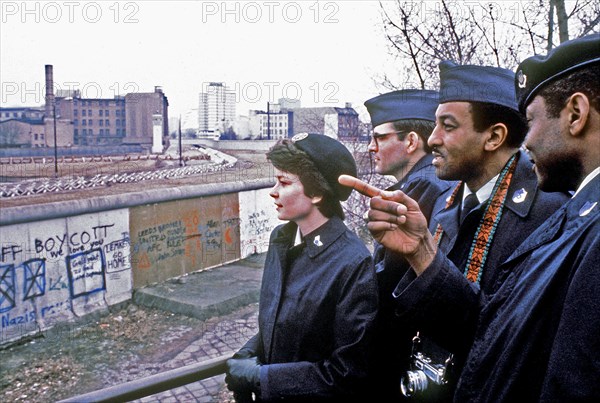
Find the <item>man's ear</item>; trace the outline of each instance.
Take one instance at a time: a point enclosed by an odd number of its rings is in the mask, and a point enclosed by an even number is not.
[[[312,196],[311,198],[311,202],[313,205],[317,205],[318,204],[323,200],[323,196]]]
[[[419,149],[419,145],[420,137],[416,132],[412,131],[407,134],[407,135],[404,140],[406,143],[406,152],[410,154],[418,150]]]
[[[505,124],[501,123],[496,123],[487,129],[486,133],[487,137],[485,141],[484,148],[487,151],[494,151],[501,147],[506,141],[508,134],[508,129]]]
[[[565,107],[568,119],[569,131],[572,136],[578,136],[584,132],[584,129],[588,121],[590,110],[590,105],[588,97],[584,94],[580,92],[576,92],[569,97]]]

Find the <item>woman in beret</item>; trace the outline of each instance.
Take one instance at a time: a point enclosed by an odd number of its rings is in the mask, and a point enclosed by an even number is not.
[[[323,135],[303,134],[280,141],[268,151],[267,157],[275,168],[276,182],[270,193],[278,213],[278,219],[290,221],[278,227],[272,232],[264,270],[259,307],[259,332],[244,345],[227,363],[226,383],[238,401],[254,401],[332,402],[364,401],[370,354],[370,343],[378,306],[376,278],[370,253],[358,237],[344,225],[344,215],[340,202],[347,199],[351,190],[338,184],[337,179],[341,173],[356,176],[356,163],[349,151],[338,141]]]

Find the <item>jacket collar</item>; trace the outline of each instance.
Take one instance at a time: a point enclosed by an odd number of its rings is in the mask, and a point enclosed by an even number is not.
[[[600,213],[600,176],[599,175],[578,192],[577,197],[569,200],[546,221],[539,229],[520,245],[507,261],[513,260],[517,257],[523,254],[555,239],[559,236],[559,232],[563,226],[569,226],[571,231],[576,231],[576,229],[590,221],[596,219]]]
[[[421,158],[408,172],[399,182],[388,188],[385,190],[393,191],[398,190],[402,190],[408,181],[411,180],[416,173],[424,169],[430,168],[432,166],[431,163],[433,159],[433,155],[430,153]]]
[[[347,230],[342,220],[339,217],[335,216],[329,219],[325,224],[308,234],[304,238],[306,248],[311,259],[315,257],[324,251],[342,235]]]
[[[596,215],[600,209],[600,175],[597,175],[582,188],[578,190],[577,195],[567,202],[568,206],[567,214],[569,219],[574,219],[578,217],[590,217]]]
[[[308,234],[304,236],[303,243],[311,259],[315,257],[324,251],[342,235],[346,231],[346,227],[342,220],[336,216],[332,216],[327,222]],[[278,237],[274,239],[274,243],[278,244],[280,247],[284,247],[288,249],[292,247],[294,242],[297,226],[294,222],[288,222],[283,227]]]
[[[537,178],[532,169],[532,165],[523,151],[519,151],[517,163],[511,182],[508,189],[505,203],[505,207],[521,218],[526,217],[529,213],[532,207],[533,201],[538,190],[537,185]],[[446,208],[442,207],[438,212],[434,214],[435,221],[440,224],[446,236],[453,243],[459,229],[458,218],[458,213],[460,210],[464,188],[464,182],[452,204]],[[447,203],[455,187],[453,186],[441,196],[442,200],[443,206]],[[483,205],[487,205],[484,201]]]
[[[518,216],[522,218],[528,215],[532,207],[536,194],[539,190],[537,184],[537,176],[533,170],[533,166],[529,160],[528,156],[521,150],[517,154],[518,161],[506,196],[505,207],[509,209]]]
[[[523,151],[519,151],[517,156],[518,160],[508,189],[505,203],[505,207],[508,208],[520,217],[526,217],[529,213],[532,207],[533,201],[538,190],[537,183],[537,178],[532,169],[532,165]],[[447,208],[442,209],[439,214],[443,218],[439,221],[446,221],[449,216],[454,216],[461,204],[464,190],[464,183],[463,188],[460,190],[454,200],[452,205]],[[454,187],[443,195],[445,203],[452,193]]]

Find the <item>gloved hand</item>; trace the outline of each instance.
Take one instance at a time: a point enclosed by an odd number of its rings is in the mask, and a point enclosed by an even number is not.
[[[236,392],[244,392],[240,394],[245,394],[248,392],[254,392],[258,393],[260,390],[260,365],[256,356],[249,358],[235,358],[227,360],[226,364],[227,368],[225,380],[229,390]]]
[[[255,357],[256,355],[256,353],[247,348],[241,348],[240,350],[235,353],[234,354],[232,358],[236,359],[243,358],[248,358]]]

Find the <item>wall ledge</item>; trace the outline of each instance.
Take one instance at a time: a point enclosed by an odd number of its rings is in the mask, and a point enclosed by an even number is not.
[[[256,190],[270,187],[274,184],[272,178],[262,178],[253,180],[179,186],[171,188],[150,189],[144,191],[75,200],[71,200],[41,204],[0,208],[0,226],[11,225],[99,212],[164,202],[222,194]]]

